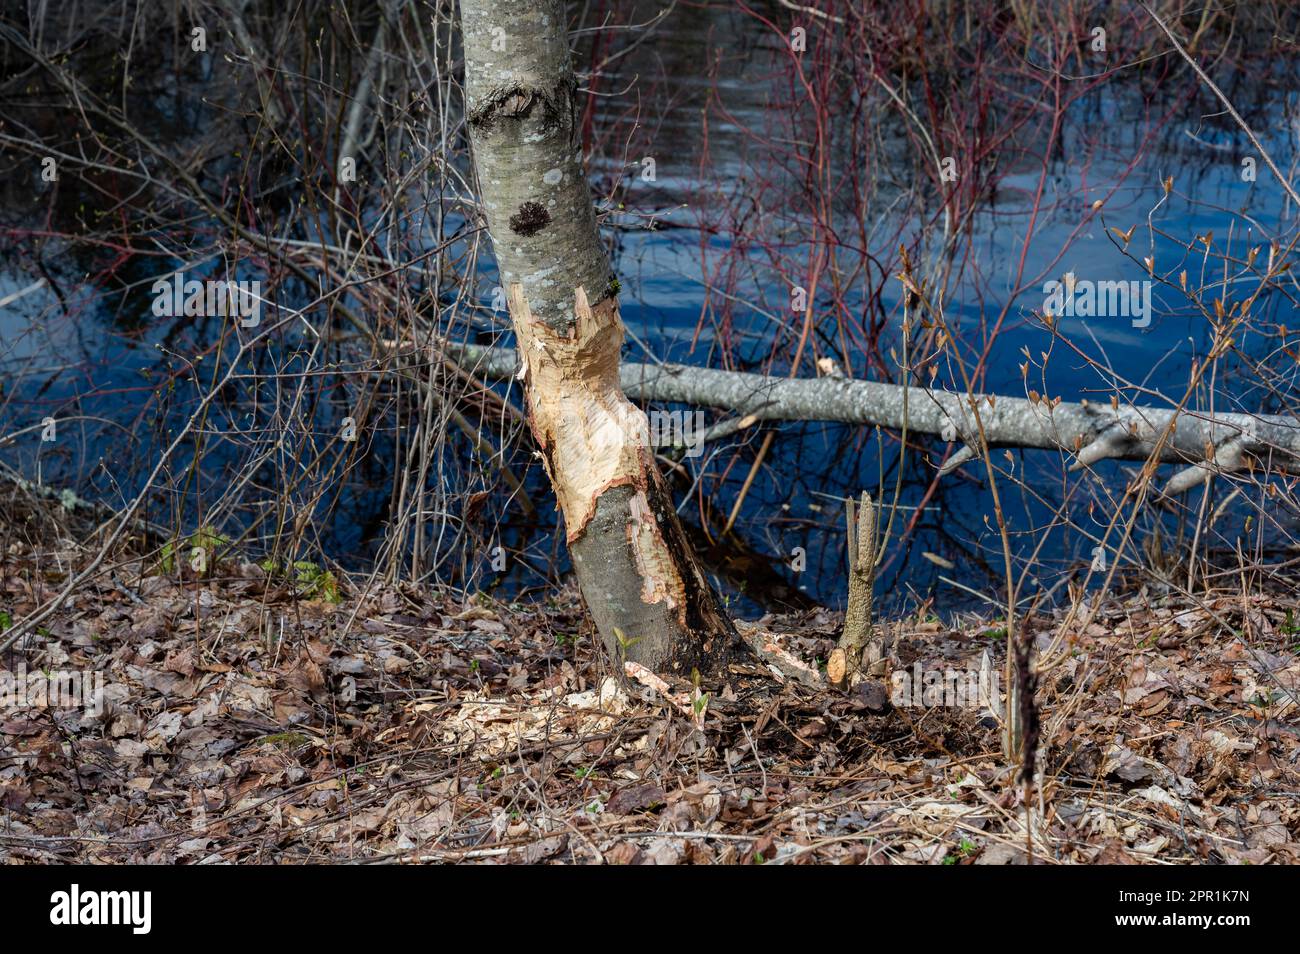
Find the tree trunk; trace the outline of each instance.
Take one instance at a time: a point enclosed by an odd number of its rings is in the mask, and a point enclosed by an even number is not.
[[[578,584],[609,653],[619,663],[634,661],[662,674],[709,670],[728,657],[739,640],[693,554],[664,483],[655,468],[646,415],[628,401],[619,385],[623,331],[617,301],[618,286],[600,238],[579,144],[577,90],[571,68],[564,5],[560,0],[462,0],[460,5],[465,54],[466,109],[477,180],[515,332],[531,428],[559,503]]]
[[[827,676],[832,685],[846,688],[859,674],[864,653],[871,641],[873,594],[878,557],[877,519],[875,503],[865,490],[856,508],[851,497],[846,500],[846,514],[848,553],[848,597],[842,633],[837,646],[828,660]],[[878,651],[870,661],[874,664],[880,659]]]

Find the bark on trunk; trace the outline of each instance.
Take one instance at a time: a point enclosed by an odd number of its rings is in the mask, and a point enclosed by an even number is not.
[[[1189,465],[1172,476],[1164,488],[1168,494],[1190,489],[1217,473],[1231,473],[1253,467],[1300,472],[1300,418],[1236,413],[1207,414],[1154,407],[1114,407],[1108,403],[1036,401],[1024,398],[978,395],[985,432],[991,445],[1061,450],[1073,456],[1075,466],[1087,466],[1107,458],[1143,460],[1150,456],[1158,438],[1174,425],[1159,454],[1162,461]],[[810,420],[875,425],[935,435],[954,434],[957,440],[978,440],[970,400],[963,394],[912,386],[905,402],[901,385],[844,378],[771,378],[756,374],[684,366],[624,363],[619,374],[625,394],[638,400],[723,408],[756,420]],[[464,364],[489,377],[508,377],[515,365],[515,356],[506,350],[461,345],[454,350]],[[948,469],[972,457],[960,452],[949,462]]]
[[[634,661],[660,673],[689,674],[693,667],[705,672],[726,658],[739,640],[692,553],[670,497],[654,465],[646,416],[626,399],[619,384],[623,331],[617,303],[617,284],[600,240],[575,124],[578,111],[563,4],[560,0],[461,0],[467,118],[479,188],[519,347],[519,375],[523,378],[531,426],[560,505],[579,587],[610,654],[619,663]]]

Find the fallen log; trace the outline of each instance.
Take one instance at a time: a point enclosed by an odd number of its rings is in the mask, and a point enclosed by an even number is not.
[[[620,370],[621,387],[630,399],[725,409],[748,421],[821,421],[878,426],[936,435],[963,445],[942,468],[944,474],[979,456],[979,435],[971,405],[977,401],[984,433],[989,445],[1059,450],[1073,456],[1072,469],[1087,467],[1106,459],[1147,460],[1160,442],[1159,461],[1186,465],[1165,483],[1166,494],[1175,494],[1201,485],[1213,475],[1259,468],[1300,473],[1300,419],[1285,416],[1203,412],[1083,401],[981,394],[971,397],[959,392],[841,377],[789,378],[672,364],[623,363]],[[448,351],[474,372],[497,380],[512,377],[518,367],[514,349],[448,344]]]

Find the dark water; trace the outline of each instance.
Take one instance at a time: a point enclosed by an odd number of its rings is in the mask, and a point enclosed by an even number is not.
[[[1011,297],[1023,250],[1023,276],[1129,281],[1148,277],[1107,236],[1101,220],[1080,228],[1085,209],[1102,198],[1108,226],[1139,226],[1140,257],[1148,252],[1147,217],[1166,236],[1153,239],[1157,262],[1199,264],[1177,244],[1207,231],[1239,253],[1270,235],[1286,234],[1292,212],[1261,162],[1256,182],[1242,181],[1240,159],[1252,151],[1234,127],[1204,118],[1203,100],[1161,124],[1121,87],[1101,92],[1068,118],[1060,152],[1051,164],[1031,243],[1022,246],[1040,170],[1028,168],[1007,173],[973,219],[967,272],[948,292],[946,318],[967,347],[978,347],[1005,307],[1005,321],[990,348],[983,388],[1017,396],[1026,392],[1020,364],[1050,349],[1054,358],[1030,386],[1068,400],[1112,393],[1112,377],[1176,396],[1210,340],[1205,321],[1157,286],[1149,325],[1138,329],[1128,317],[1063,319],[1061,331],[1083,354],[1068,353],[1032,316],[1044,301],[1040,282]],[[740,366],[762,360],[770,351],[776,313],[789,293],[770,271],[754,267],[721,298],[704,278],[737,242],[760,237],[720,228],[717,196],[744,197],[763,159],[745,127],[761,128],[773,101],[772,40],[751,19],[684,7],[620,67],[620,79],[639,78],[653,130],[636,141],[656,162],[654,182],[639,180],[641,155],[594,158],[596,185],[631,176],[622,208],[606,208],[629,332],[628,359],[717,363],[724,352]],[[117,503],[130,498],[173,428],[194,406],[194,390],[183,383],[187,357],[216,351],[217,334],[192,322],[158,320],[149,311],[152,278],[185,264],[164,256],[134,258],[105,281],[85,280],[102,256],[54,240],[44,259],[59,281],[0,310],[0,434],[31,426],[48,414],[86,418],[64,426],[74,439],[43,447],[32,433],[0,452],[17,471]],[[844,597],[842,497],[867,488],[891,500],[899,467],[904,479],[880,598],[896,605],[932,596],[940,608],[964,605],[998,595],[1001,554],[982,465],[969,465],[924,501],[934,466],[865,430],[825,424],[779,425],[772,449],[746,497],[736,528],[749,551],[721,584],[753,611],[745,591],[781,578],[816,600],[835,605]],[[1048,584],[1077,565],[1090,546],[1072,529],[1047,526],[1066,493],[1061,454],[1016,450],[1003,493],[1015,546],[1022,555],[1041,545],[1032,577]],[[350,569],[363,569],[378,550],[387,507],[385,438],[380,437],[363,465],[332,493],[316,537],[324,551]],[[723,516],[730,511],[764,432],[716,445],[688,465],[704,476],[711,503]],[[1300,132],[1294,82],[1270,84],[1251,120],[1283,169],[1291,166]],[[552,546],[547,529],[509,514],[502,539],[532,554],[504,583],[507,589],[540,584]],[[900,283],[876,275],[846,296],[863,310],[874,300],[887,317],[879,349],[899,348]],[[1070,518],[1095,530],[1108,519],[1105,485],[1097,481],[1067,505]],[[225,458],[206,478],[210,495],[255,455],[234,441],[203,448]],[[1219,409],[1260,410],[1263,398],[1235,381],[1221,381],[1214,399]],[[285,339],[267,363],[289,376],[313,344],[306,334]],[[1296,326],[1295,305],[1276,293],[1261,300],[1256,317]],[[38,276],[0,259],[0,300],[26,287]],[[624,123],[630,95],[599,99],[595,126]],[[214,405],[212,431],[250,427],[246,408]],[[156,503],[154,515],[181,514],[193,525],[202,515],[174,498]],[[724,104],[732,121],[713,115],[705,145],[699,109],[710,102]],[[488,568],[460,562],[460,582],[492,583]],[[726,64],[715,76],[705,70],[725,34]],[[686,496],[680,509],[689,523],[701,523],[697,496]],[[486,263],[480,276],[480,300],[490,300],[494,274]],[[196,449],[187,443],[168,470],[182,474]],[[960,380],[943,364],[934,383],[960,389]],[[869,374],[866,355],[849,355],[850,374]],[[1121,479],[1126,464],[1099,467],[1103,478]],[[1165,518],[1153,512],[1139,523],[1148,533]],[[549,513],[535,466],[528,479]],[[872,214],[888,215],[888,195],[880,195]],[[915,516],[915,527],[904,539],[897,531]],[[725,304],[725,337],[714,319]],[[798,573],[790,565],[801,552],[807,565]],[[645,230],[646,214],[667,227]],[[1161,183],[1171,175],[1176,187],[1167,197]]]
[[[1173,89],[1154,112],[1120,82],[1093,95],[1068,112],[1059,150],[1050,166],[1029,244],[1024,244],[1041,170],[1035,166],[1007,173],[973,219],[969,272],[950,290],[945,309],[950,328],[974,349],[1006,308],[1002,329],[990,346],[984,389],[1024,397],[1027,387],[1068,400],[1108,400],[1119,381],[1181,399],[1192,363],[1206,355],[1212,335],[1206,320],[1173,290],[1154,285],[1149,319],[1120,316],[1063,318],[1058,329],[1078,350],[1065,350],[1032,314],[1044,306],[1043,282],[1072,272],[1081,279],[1136,282],[1149,277],[1141,263],[1127,258],[1106,229],[1139,226],[1131,250],[1137,260],[1152,253],[1162,274],[1181,261],[1195,282],[1202,262],[1180,245],[1206,233],[1238,255],[1293,231],[1294,210],[1241,131],[1198,96],[1180,104]],[[680,229],[623,235],[621,267],[630,293],[623,312],[651,352],[686,363],[716,360],[715,336],[701,317],[702,274],[727,251],[714,235],[701,242],[700,225],[710,220],[695,208],[700,177],[699,119],[690,106],[713,93],[733,115],[757,128],[772,96],[762,38],[733,45],[726,80],[714,86],[683,81],[681,105],[652,139],[660,173],[655,199]],[[788,557],[798,546],[808,553],[808,570],[791,577],[806,591],[834,604],[844,591],[843,518],[839,498],[865,488],[892,501],[897,451],[857,429],[825,424],[782,425],[771,460],[747,495],[741,527],[765,552]],[[940,607],[983,601],[971,592],[996,596],[1003,558],[983,466],[975,463],[947,480],[925,506],[912,535],[891,549],[882,598],[906,602],[932,595]],[[1091,482],[1067,504],[1062,455],[1044,451],[1013,451],[1000,484],[1014,546],[1022,556],[1038,549],[1030,581],[1052,582],[1080,563],[1091,547],[1073,530],[1048,527],[1057,507],[1089,532],[1101,533],[1115,509],[1102,481]],[[1273,84],[1261,83],[1250,122],[1281,167],[1290,168],[1300,134],[1293,64],[1283,64]],[[734,127],[718,124],[708,149],[714,175],[741,191],[754,175],[756,146]],[[1218,380],[1215,395],[1198,394],[1192,406],[1247,411],[1270,409],[1267,399],[1235,374]],[[770,317],[741,303],[731,311],[729,335],[757,355],[766,354],[773,330]],[[691,62],[707,62],[708,35],[696,24],[684,23],[667,46],[694,52],[664,65],[670,77]],[[908,456],[899,521],[909,519],[923,499],[933,468]],[[901,284],[887,280],[879,293],[890,317],[880,348],[900,348]],[[1261,322],[1295,326],[1294,299],[1267,293],[1252,312]],[[739,288],[741,298],[779,309],[785,286],[764,288],[760,278]],[[744,464],[722,485],[717,506],[727,513],[758,442],[753,440]],[[1166,537],[1177,531],[1157,510],[1138,519],[1148,538],[1159,523]],[[1029,354],[1037,364],[1044,349],[1053,351],[1045,371],[1033,370],[1027,385],[1020,368]],[[1115,463],[1096,469],[1118,486],[1132,465]],[[961,391],[961,378],[946,364],[933,383]],[[1225,541],[1240,529],[1244,509],[1222,523]],[[1104,218],[1079,226],[1096,200],[1104,201]],[[1230,291],[1240,299],[1256,289],[1254,280],[1238,280]],[[1255,155],[1257,176],[1246,182],[1241,159]],[[1259,355],[1272,345],[1246,338],[1241,349]],[[1022,253],[1025,290],[1013,295]],[[955,564],[944,569],[927,552]],[[1161,183],[1174,177],[1169,196]]]

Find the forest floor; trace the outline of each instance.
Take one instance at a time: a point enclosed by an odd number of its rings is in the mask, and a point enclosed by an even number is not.
[[[977,703],[967,706],[889,705],[880,689],[845,694],[783,681],[765,666],[737,666],[715,683],[660,691],[614,680],[573,592],[527,606],[398,586],[369,588],[302,566],[285,575],[236,559],[214,565],[203,579],[127,555],[117,557],[35,633],[0,658],[0,669],[102,672],[102,706],[57,710],[0,699],[0,862],[899,863],[903,864],[1300,862],[1300,640],[1291,596],[1212,594],[1193,601],[1141,591],[1106,602],[1090,625],[1062,631],[1061,612],[1030,620],[1041,649],[1061,634],[1070,649],[1040,680],[1041,768],[1026,814],[1023,787],[1001,757],[997,720]],[[0,525],[0,629],[49,600],[93,553],[56,514],[18,512],[11,503]],[[997,619],[916,617],[881,624],[893,672],[1001,670],[1005,639]],[[838,618],[818,611],[761,622],[792,653],[816,665],[834,647]],[[55,539],[58,549],[30,547],[23,539]],[[883,687],[892,693],[902,676],[885,673]]]

